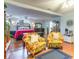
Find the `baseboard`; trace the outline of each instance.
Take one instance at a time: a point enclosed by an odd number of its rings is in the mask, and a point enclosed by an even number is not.
[[[75,44],[72,42],[63,41],[66,43],[71,44]]]

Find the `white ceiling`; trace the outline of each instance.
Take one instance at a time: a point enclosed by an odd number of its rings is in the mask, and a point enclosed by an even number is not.
[[[66,7],[62,8],[63,6],[63,2],[66,0],[7,0],[8,2],[7,14],[9,14],[9,16],[13,19],[23,19],[23,18],[27,19],[28,18],[30,20],[44,20],[42,21],[47,20],[52,20],[58,17],[63,15],[63,14],[68,12],[74,9],[74,8],[73,4],[71,7],[65,8]]]
[[[27,9],[17,6],[11,4],[7,4],[8,8],[6,9],[7,13],[7,17],[11,17],[9,18],[18,20],[19,19],[20,20],[21,18],[21,20],[25,18],[25,19],[34,20],[54,20],[52,19],[56,18],[60,16],[54,14],[50,14],[42,12],[35,10]]]
[[[73,9],[74,9],[74,7],[73,0],[71,0],[71,4],[70,2],[71,6],[65,7],[67,6],[63,3],[67,0],[11,0],[14,1],[19,2],[25,4],[26,4],[39,8],[46,10],[47,10],[58,13],[62,14],[67,12]],[[69,1],[70,0],[68,0],[68,1]]]

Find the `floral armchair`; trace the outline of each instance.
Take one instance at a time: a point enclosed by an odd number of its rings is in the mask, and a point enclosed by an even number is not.
[[[59,32],[51,32],[48,36],[47,42],[48,48],[52,48],[50,47],[57,48],[62,48],[62,44],[64,40],[64,39],[61,33]]]
[[[37,53],[43,50],[44,49],[45,49],[46,44],[45,39],[41,37],[36,33],[32,33],[27,35],[26,35],[24,39],[22,40],[24,40],[27,51],[31,53],[33,57],[36,53]]]

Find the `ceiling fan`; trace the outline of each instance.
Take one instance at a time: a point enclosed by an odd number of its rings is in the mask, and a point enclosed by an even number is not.
[[[74,5],[74,1],[72,0],[65,0],[57,7],[59,8],[56,8],[55,12],[56,12],[62,9],[66,9],[72,7]]]
[[[65,0],[65,2],[63,2],[63,6],[61,6],[67,8],[73,6],[74,3],[73,0]]]

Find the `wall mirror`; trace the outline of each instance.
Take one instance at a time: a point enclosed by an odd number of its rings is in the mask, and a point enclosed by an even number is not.
[[[35,28],[42,28],[42,24],[40,23],[35,23]]]

